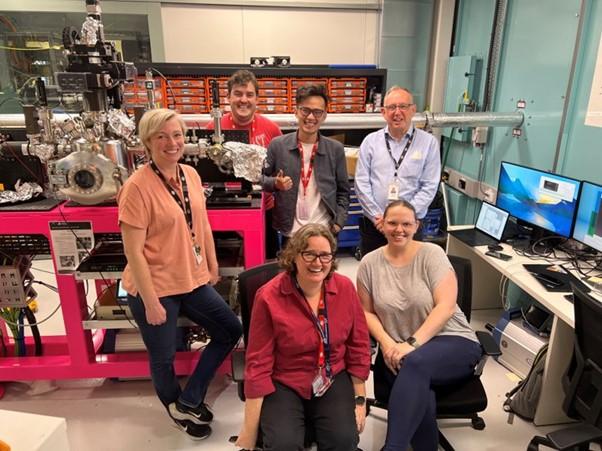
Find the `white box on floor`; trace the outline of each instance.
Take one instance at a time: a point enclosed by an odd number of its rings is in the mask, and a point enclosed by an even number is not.
[[[0,410],[0,438],[11,447],[11,451],[69,451],[69,446],[67,432],[67,426],[65,418],[55,417],[4,410]]]
[[[496,325],[493,334],[494,338],[498,343],[502,352],[501,356],[497,357],[497,361],[510,370],[522,379],[526,377],[533,363],[535,357],[539,350],[548,342],[547,338],[539,336],[524,327],[522,318],[509,319],[507,315],[503,315]]]

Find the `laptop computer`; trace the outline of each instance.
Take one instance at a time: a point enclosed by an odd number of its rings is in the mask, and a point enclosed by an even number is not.
[[[480,246],[485,245],[498,244],[502,238],[509,217],[509,213],[489,203],[484,201],[481,206],[475,228],[462,230],[450,231],[449,233],[458,239],[471,246]]]

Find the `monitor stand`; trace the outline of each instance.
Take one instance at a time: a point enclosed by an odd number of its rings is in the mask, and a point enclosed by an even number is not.
[[[548,253],[566,241],[566,239],[558,236],[542,228],[525,222],[521,220],[517,219],[517,226],[518,232],[516,240],[518,241],[514,246],[529,254],[540,255]]]

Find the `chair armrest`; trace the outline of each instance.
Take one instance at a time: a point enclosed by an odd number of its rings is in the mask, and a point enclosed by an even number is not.
[[[502,354],[500,349],[498,345],[495,341],[490,333],[483,331],[477,331],[476,335],[483,349],[484,354],[488,356],[499,356]]]
[[[237,348],[232,351],[231,355],[231,359],[232,377],[235,382],[244,382],[244,377],[245,361],[246,353],[245,349]]]
[[[548,440],[554,444],[557,449],[567,449],[576,447],[583,444],[588,444],[593,441],[600,440],[602,437],[602,430],[592,425],[583,423],[578,425],[552,432],[547,435]]]

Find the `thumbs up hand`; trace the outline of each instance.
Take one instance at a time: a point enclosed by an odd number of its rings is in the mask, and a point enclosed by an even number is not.
[[[283,171],[281,168],[276,175],[275,181],[275,185],[276,189],[283,191],[285,191],[291,189],[293,184],[292,180],[289,176],[285,176]]]

